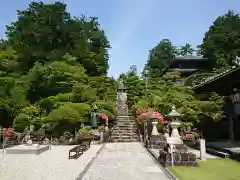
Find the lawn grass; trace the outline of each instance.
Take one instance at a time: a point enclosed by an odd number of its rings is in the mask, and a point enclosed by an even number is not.
[[[169,167],[170,171],[180,180],[240,180],[240,163],[229,159],[209,159],[205,161],[199,161],[199,167],[189,167],[181,166]]]

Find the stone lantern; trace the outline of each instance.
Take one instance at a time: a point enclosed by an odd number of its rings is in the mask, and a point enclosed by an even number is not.
[[[96,128],[97,126],[97,114],[98,108],[95,103],[92,107],[91,118],[91,126],[92,128]]]
[[[156,117],[155,116],[151,116],[150,118],[152,122],[153,127],[151,135],[152,133],[153,136],[158,135],[159,135],[157,128],[157,126],[158,122]]]
[[[172,131],[171,136],[168,138],[167,139],[168,143],[173,144],[183,144],[183,141],[182,141],[180,136],[179,133],[178,129],[181,125],[181,121],[180,123],[179,119],[182,115],[176,111],[176,110],[175,106],[172,106],[172,111],[170,112],[168,116],[171,120],[170,127],[171,125]]]

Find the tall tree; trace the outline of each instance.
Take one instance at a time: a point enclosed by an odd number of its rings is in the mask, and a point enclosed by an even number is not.
[[[151,76],[161,76],[162,72],[169,67],[173,60],[175,55],[176,51],[175,47],[172,45],[171,41],[167,39],[162,39],[159,44],[151,50],[150,51],[149,55],[148,60],[145,66],[144,71],[148,71],[148,74]],[[145,72],[144,74],[146,74]]]
[[[61,60],[66,53],[71,53],[69,54],[76,58],[77,62],[83,64],[88,74],[93,75],[104,75],[107,73],[108,65],[108,53],[109,43],[102,30],[100,28],[96,18],[87,18],[83,16],[80,18],[71,18],[70,14],[66,10],[66,4],[56,2],[53,4],[45,4],[42,2],[32,2],[27,10],[17,11],[18,19],[9,26],[7,26],[7,32],[6,32],[9,42],[19,55],[20,60],[22,67],[25,67],[27,71],[33,66],[36,61],[46,62],[56,60]]]
[[[216,68],[221,67],[227,65],[232,65],[235,58],[235,57],[240,55],[240,16],[232,11],[228,11],[225,15],[217,17],[216,19],[205,34],[203,41],[203,43],[199,46],[201,50],[201,54],[209,60],[212,68]]]
[[[137,69],[136,65],[131,65],[129,69],[128,74],[137,75]]]
[[[180,46],[179,53],[179,54],[183,56],[190,55],[194,55],[192,54],[196,51],[191,47],[191,45],[187,43],[183,46]]]

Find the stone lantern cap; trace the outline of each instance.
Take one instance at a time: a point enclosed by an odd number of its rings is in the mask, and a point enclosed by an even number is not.
[[[170,117],[179,117],[182,115],[176,111],[176,108],[173,104],[172,109],[172,111],[167,115]]]
[[[94,111],[98,110],[98,108],[96,104],[93,104],[92,109]]]

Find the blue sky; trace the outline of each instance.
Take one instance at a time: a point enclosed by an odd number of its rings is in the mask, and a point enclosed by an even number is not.
[[[240,13],[240,0],[155,0],[61,0],[68,5],[68,11],[74,16],[79,16],[84,13],[87,16],[94,16],[98,17],[102,28],[104,29],[112,47],[110,51],[110,63],[109,75],[116,77],[122,72],[126,72],[132,64],[136,64],[139,72],[141,72],[147,60],[149,51],[152,48],[162,39],[170,39],[174,45],[181,45],[187,43],[189,43],[195,46],[201,43],[203,37],[208,28],[217,16],[225,14],[229,10],[233,10],[238,13]],[[0,36],[4,37],[5,30],[5,25],[16,19],[16,9],[25,9],[31,0],[1,0],[0,9]],[[54,0],[46,0],[43,2],[54,2]]]

